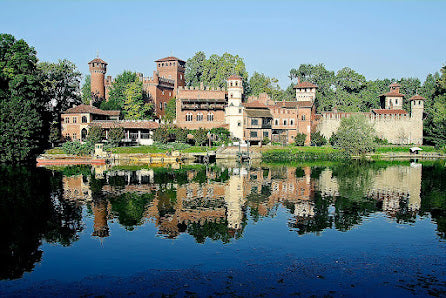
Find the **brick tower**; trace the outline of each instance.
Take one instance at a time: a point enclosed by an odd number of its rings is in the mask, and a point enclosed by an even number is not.
[[[101,101],[105,99],[105,76],[107,67],[107,63],[98,57],[88,63],[91,76],[91,87],[92,101],[95,102]]]
[[[165,58],[159,59],[155,61],[157,64],[157,70],[159,77],[172,80],[174,81],[174,94],[176,94],[179,86],[185,86],[185,79],[184,75],[185,71],[185,66],[186,62],[182,60],[175,57],[170,56]]]

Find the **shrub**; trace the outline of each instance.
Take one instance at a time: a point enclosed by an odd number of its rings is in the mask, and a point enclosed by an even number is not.
[[[365,153],[373,151],[375,149],[374,134],[374,130],[371,124],[367,122],[367,120],[364,116],[360,115],[355,115],[350,117],[342,119],[340,126],[336,135],[336,140],[334,144],[334,148],[343,149],[347,154],[356,155],[364,155]]]
[[[298,146],[303,146],[305,145],[306,135],[307,134],[299,133],[298,133],[295,138],[295,145]]]
[[[272,163],[288,163],[292,162],[313,161],[321,160],[332,161],[343,161],[348,159],[349,155],[342,151],[326,152],[296,152],[294,153],[288,150],[277,150],[273,151],[269,151],[262,153],[262,161]]]
[[[165,125],[163,125],[161,126],[155,130],[153,137],[155,142],[163,143],[167,143],[169,140],[169,133],[170,135],[169,128]]]
[[[91,125],[89,129],[88,135],[86,141],[91,144],[93,144],[100,143],[102,140],[104,132],[102,128],[100,126],[96,125]]]
[[[175,140],[176,142],[185,143],[187,142],[187,136],[189,132],[189,130],[181,128],[176,128],[174,132],[175,136]]]
[[[387,145],[390,143],[386,140],[388,139],[382,139],[378,137],[374,137],[376,138],[374,139],[376,144],[381,145]]]
[[[311,134],[311,145],[314,146],[322,146],[326,144],[327,144],[327,140],[324,136],[319,133],[321,132],[314,132],[312,133]]]
[[[196,146],[200,146],[208,140],[208,130],[201,128],[200,128],[193,133],[194,137],[195,144]]]
[[[262,141],[262,145],[266,145],[270,143],[270,139],[268,137],[264,137]]]
[[[87,143],[82,143],[78,141],[67,141],[69,142],[65,142],[62,146],[63,151],[67,154],[78,155],[87,155],[92,153],[94,149],[94,144],[86,142]]]
[[[124,137],[125,135],[124,130],[123,128],[119,126],[115,126],[115,127],[110,128],[108,135],[108,141],[110,145],[110,147],[118,147],[121,141]]]

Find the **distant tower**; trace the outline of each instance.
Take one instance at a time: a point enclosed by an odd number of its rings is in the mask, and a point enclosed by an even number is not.
[[[184,76],[185,72],[185,68],[186,62],[178,58],[170,56],[165,58],[159,59],[155,61],[157,64],[157,71],[159,76],[164,78],[174,80],[174,93],[175,95],[179,86],[185,86],[185,78]]]
[[[91,76],[91,89],[92,97],[93,101],[101,101],[105,99],[105,76],[107,68],[107,63],[98,57],[88,63]]]
[[[316,96],[316,91],[318,87],[318,86],[309,82],[300,82],[299,77],[298,79],[298,83],[294,87],[295,90],[296,88],[296,101],[301,102],[306,101],[310,101],[314,103]]]
[[[412,97],[408,100],[411,102],[411,118],[419,120],[422,120],[424,111],[424,100],[426,100],[425,98],[417,94]]]
[[[243,120],[244,108],[242,104],[243,93],[244,93],[242,77],[235,75],[231,75],[227,80],[228,101],[228,105],[225,109],[225,119],[227,124],[229,124],[229,130],[232,136],[237,138],[242,141],[243,137]]]
[[[390,91],[387,93],[380,95],[381,101],[381,105],[386,109],[390,109],[401,110],[403,107],[403,102],[404,94],[400,94],[400,87],[401,87],[398,83],[394,82],[390,85],[389,84]]]

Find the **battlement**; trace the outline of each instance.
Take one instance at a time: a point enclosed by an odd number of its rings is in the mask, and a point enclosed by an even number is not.
[[[180,86],[179,85],[178,90],[185,91],[193,91],[197,90],[206,91],[226,91],[226,88],[215,87],[217,88],[206,86],[207,87],[202,86],[198,87],[198,86]]]

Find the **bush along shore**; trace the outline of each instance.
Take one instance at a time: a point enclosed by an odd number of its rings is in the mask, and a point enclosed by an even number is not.
[[[309,150],[301,151],[286,149],[277,149],[273,150],[269,150],[262,153],[262,161],[268,163],[287,163],[296,162],[315,161],[319,160],[334,161],[346,161],[352,158],[351,156],[343,151],[339,150]]]

